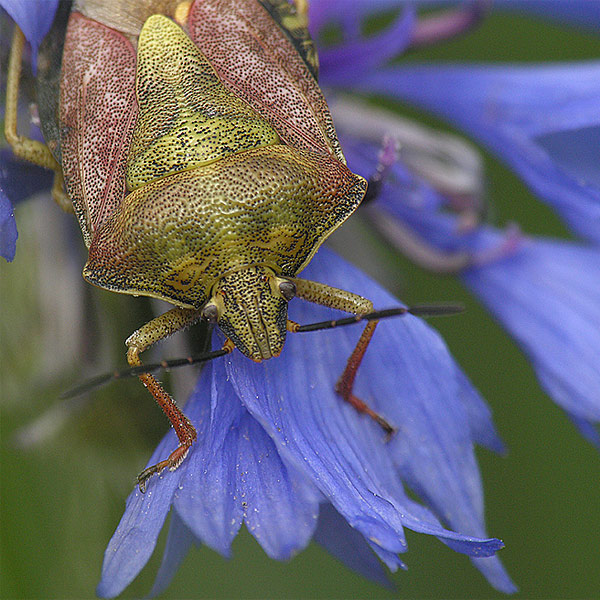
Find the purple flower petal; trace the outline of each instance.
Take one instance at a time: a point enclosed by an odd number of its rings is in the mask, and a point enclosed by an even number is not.
[[[185,471],[174,497],[174,509],[199,540],[225,556],[229,556],[231,542],[237,534],[243,518],[241,501],[237,498],[236,473],[239,424],[245,412],[227,385],[220,385],[216,372],[220,368],[218,364],[204,370],[194,394],[186,406],[186,414],[199,413],[192,421],[197,428],[198,440],[191,449],[188,457],[181,466]],[[150,486],[157,482],[151,481]]]
[[[353,82],[357,72],[367,72],[382,65],[395,56],[403,52],[410,43],[415,23],[415,13],[409,5],[396,20],[384,31],[370,38],[357,40],[353,40],[347,44],[342,43],[330,48],[322,48],[319,54],[320,71],[327,73],[327,84],[332,85],[343,85]]]
[[[567,413],[567,414],[582,436],[595,446],[600,449],[600,434],[598,431],[596,424],[590,422],[580,418],[571,413],[572,414]]]
[[[100,582],[97,588],[97,594],[101,597],[112,598],[120,594],[138,574],[148,561],[155,547],[158,536],[173,502],[174,494],[180,483],[190,477],[188,473],[189,460],[185,460],[177,471],[166,471],[149,481],[145,495],[141,493],[136,487],[127,500],[125,512],[106,549]],[[171,429],[157,447],[146,466],[151,466],[168,456],[177,446],[177,437]],[[208,411],[204,405],[190,404],[186,409],[187,416],[197,425],[206,419]]]
[[[32,49],[32,67],[35,74],[36,69],[37,51],[41,42],[51,27],[59,0],[0,0],[0,7],[4,9],[19,26]]]
[[[475,443],[479,444],[499,453],[504,453],[506,449],[502,441],[498,435],[494,426],[490,409],[478,392],[475,389],[462,370],[457,366],[455,370],[455,375],[458,385],[459,392],[458,396],[464,408],[469,424],[472,439]]]
[[[11,150],[3,149],[0,152],[0,188],[10,200],[13,206],[37,193],[44,191],[48,191],[52,186],[53,172],[47,169],[42,168],[17,158],[13,154]]]
[[[346,519],[364,535],[395,552],[403,552],[406,548],[400,514],[388,499],[391,494],[383,490],[376,477],[370,473],[371,456],[361,454],[362,446],[382,447],[381,432],[377,443],[374,438],[369,445],[350,425],[334,404],[339,401],[334,394],[322,389],[323,379],[333,388],[334,381],[322,372],[333,367],[322,364],[315,372],[313,361],[307,361],[306,352],[312,350],[302,340],[292,339],[286,343],[285,355],[278,358],[279,365],[270,367],[271,360],[263,365],[252,365],[240,355],[234,354],[228,362],[228,373],[235,388],[245,405],[274,439],[280,452],[289,461],[300,469],[306,461],[305,474],[312,479]],[[385,453],[381,452],[380,463],[392,467]],[[305,357],[304,365],[290,358],[301,354]],[[318,394],[318,406],[312,399]]]
[[[16,250],[16,242],[18,235],[13,209],[11,204],[1,187],[0,189],[0,256],[11,262],[14,258]]]
[[[323,503],[320,508],[318,525],[314,535],[314,540],[344,564],[350,569],[379,584],[386,587],[393,587],[391,582],[378,559],[367,543],[364,537],[357,530],[350,527],[346,520],[328,503]]]
[[[494,5],[495,8],[506,10],[527,12],[531,13],[564,23],[568,23],[597,32],[600,30],[600,3],[592,0],[570,0],[566,2],[563,0],[495,0]]]
[[[266,434],[264,430],[247,412],[240,424],[238,483],[244,509],[244,521],[248,529],[272,559],[287,560],[308,545],[317,524],[320,495],[315,488],[294,470],[284,465],[279,456],[273,442]]]
[[[333,22],[337,23],[341,22],[344,35],[347,39],[356,38],[360,35],[363,18],[367,15],[376,13],[383,10],[396,9],[402,4],[397,0],[353,0],[350,5],[347,0],[312,0],[309,4],[309,28],[312,35],[316,38],[323,27]]]
[[[223,361],[218,361],[206,369],[206,378],[210,372],[212,393],[208,395],[206,386],[201,382],[188,404],[191,409],[204,404],[202,420],[197,425],[199,438],[184,465],[186,475],[180,481],[174,500],[175,510],[198,539],[224,555],[229,556],[231,542],[237,533],[242,520],[269,556],[281,560],[288,559],[309,543],[317,521],[319,496],[313,486],[283,464],[272,441],[241,405],[226,378]]]
[[[10,262],[14,258],[18,233],[12,207],[22,200],[27,198],[40,191],[49,189],[52,183],[52,175],[50,171],[30,164],[16,158],[9,149],[1,149],[0,154],[0,255]]]
[[[404,481],[431,506],[441,520],[457,531],[479,537],[485,537],[481,484],[470,437],[471,428],[480,429],[478,437],[488,437],[498,443],[489,418],[481,418],[481,400],[464,375],[456,379],[457,367],[437,334],[418,319],[404,318],[396,323],[381,323],[361,367],[369,376],[365,391],[361,391],[359,378],[356,387],[359,397],[372,399],[373,406],[400,428],[390,445],[393,460]],[[328,260],[312,264],[319,273],[319,278],[337,287],[348,287],[348,281],[352,282],[351,290],[373,299],[376,307],[392,306],[395,300],[362,274],[340,261]],[[514,586],[496,560],[476,564],[482,568],[499,571],[502,576],[491,583],[504,591],[514,590]],[[420,531],[425,531],[406,517],[402,522],[407,527]],[[452,541],[451,546],[457,551],[468,552],[468,546]],[[474,398],[478,399],[471,412],[466,412],[463,402],[468,402]],[[426,515],[419,515],[415,504],[406,511],[426,521]],[[479,414],[480,422],[469,422],[469,414]],[[379,407],[381,399],[388,401]]]
[[[199,545],[200,543],[190,530],[183,522],[175,511],[172,515],[166,545],[160,567],[151,591],[149,595],[151,597],[159,596],[170,584],[175,574],[193,545]]]
[[[359,332],[340,330],[318,334],[318,342],[299,335],[290,337],[280,359],[255,366],[234,353],[228,362],[231,381],[246,406],[272,436],[283,456],[303,469],[350,524],[383,548],[395,553],[405,550],[402,525],[464,544],[461,551],[487,554],[494,544],[489,540],[481,545],[471,538],[445,531],[427,514],[411,515],[408,501],[395,475],[394,462],[409,461],[412,433],[415,428],[414,441],[425,454],[436,454],[435,448],[446,448],[436,457],[442,462],[425,475],[449,497],[448,490],[438,476],[447,469],[448,476],[460,479],[468,472],[469,488],[478,477],[474,461],[466,459],[471,441],[454,456],[459,448],[442,429],[450,423],[463,437],[469,433],[465,414],[456,397],[449,402],[458,416],[454,424],[447,400],[458,390],[453,375],[455,367],[439,337],[421,321],[408,317],[396,323],[382,323],[357,379],[356,392],[401,428],[392,443],[385,444],[379,427],[340,401],[333,391],[336,378],[341,371]],[[322,249],[305,273],[319,273],[319,279],[339,287],[344,286],[375,299],[377,306],[397,305],[396,301],[367,278]],[[299,302],[291,308],[293,319],[302,322],[331,318],[331,311]],[[438,397],[449,422],[432,423],[426,419],[440,420],[439,414],[421,412],[433,394]],[[449,380],[439,385],[442,378],[440,363],[449,365]],[[429,347],[423,359],[418,356],[425,346]],[[425,366],[439,375],[422,373]],[[445,464],[448,454],[457,463]],[[465,496],[462,492],[455,501],[462,502]],[[476,514],[473,521],[479,523],[480,514]],[[427,447],[429,438],[434,448]]]
[[[394,209],[401,220],[406,211],[414,215],[428,214],[436,211],[445,205],[445,200],[428,184],[410,173],[399,162],[394,164],[378,203],[393,211]],[[473,441],[498,452],[503,452],[505,448],[495,429],[489,408],[485,402],[459,367],[455,365],[455,376],[459,390],[458,397],[462,402],[471,430]],[[376,170],[378,147],[370,142],[342,133],[343,145],[348,163],[351,169],[367,178]]]
[[[98,596],[109,598],[117,596],[131,583],[148,561],[156,545],[157,539],[171,505],[171,500],[178,481],[175,477],[163,478],[160,485],[156,485],[144,495],[136,489],[128,498],[124,515],[108,545],[105,553],[101,579],[96,591]],[[151,464],[162,458],[170,445],[164,442],[172,439],[169,435],[158,447],[151,460]]]
[[[489,309],[505,326],[530,358],[543,387],[565,410],[583,421],[598,423],[600,419],[600,373],[597,362],[597,351],[600,346],[600,250],[557,240],[525,240],[515,254],[503,260],[469,270],[463,276],[465,283],[476,292]],[[487,237],[493,244],[499,236],[487,233]]]
[[[600,91],[600,62],[518,67],[490,65],[457,66],[453,65],[401,66],[355,76],[355,86],[365,91],[385,94],[411,102],[438,113],[456,124],[488,146],[524,179],[534,192],[551,205],[576,232],[596,242],[600,241],[600,172],[597,165],[584,158],[596,155],[600,119],[597,108]]]
[[[567,241],[525,237],[520,245],[497,260],[489,260],[464,272],[463,280],[480,298],[520,345],[531,361],[542,386],[553,399],[568,412],[589,439],[594,437],[584,425],[600,422],[600,400],[597,393],[600,385],[600,373],[597,367],[597,349],[600,345],[600,249]],[[431,243],[438,247],[449,250],[464,248],[476,253],[484,253],[501,245],[503,234],[490,228],[482,228],[470,234],[459,236],[455,220],[450,216],[404,207],[386,193],[381,199],[386,210],[409,225]]]

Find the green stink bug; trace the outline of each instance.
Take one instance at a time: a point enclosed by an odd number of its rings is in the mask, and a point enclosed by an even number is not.
[[[7,138],[17,154],[63,174],[66,193],[78,220],[89,255],[82,276],[92,284],[121,293],[162,298],[175,307],[141,327],[127,339],[127,359],[171,421],[181,443],[169,457],[139,474],[140,490],[152,474],[178,466],[197,437],[195,429],[158,381],[143,369],[139,354],[155,343],[201,319],[217,324],[227,338],[222,352],[237,349],[256,362],[279,356],[287,333],[303,329],[287,318],[287,304],[294,296],[361,316],[372,314],[372,303],[361,296],[297,277],[327,237],[353,213],[365,194],[367,182],[347,168],[325,100],[316,81],[317,59],[302,16],[284,0],[211,0],[152,2],[78,0],[69,18],[62,57],[56,124],[46,126],[48,147],[17,137],[14,117],[20,60],[18,31],[10,67],[7,103]],[[394,429],[352,393],[354,378],[378,320],[369,320],[336,387],[342,397],[376,420],[389,433]],[[58,177],[54,196],[68,206]]]

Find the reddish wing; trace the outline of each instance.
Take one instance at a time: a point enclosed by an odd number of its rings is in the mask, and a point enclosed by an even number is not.
[[[121,202],[125,195],[125,164],[137,111],[135,96],[136,55],[133,46],[122,34],[74,11],[70,18],[63,55],[60,108],[62,163],[67,188],[80,223],[86,245],[90,245],[94,233]]]
[[[126,193],[125,180],[126,160],[137,115],[137,105],[135,97],[136,51],[126,37],[117,31],[75,11],[71,16],[64,48],[61,85],[60,114],[62,158],[64,174],[87,247],[98,229],[121,203]],[[209,60],[225,86],[247,102],[275,128],[284,142],[295,147],[333,156],[345,164],[326,103],[314,78],[296,49],[267,12],[258,2],[233,0],[196,0],[190,11],[188,23],[190,37]],[[141,24],[152,11],[150,7],[142,4],[136,10]],[[104,16],[109,22],[113,24],[114,15]]]
[[[296,148],[332,154],[345,165],[345,160],[338,142],[328,108],[317,83],[297,51],[263,7],[257,2],[240,2],[236,0],[196,0],[191,9],[188,22],[190,36],[214,67],[224,85],[246,101],[272,125],[286,143]]]

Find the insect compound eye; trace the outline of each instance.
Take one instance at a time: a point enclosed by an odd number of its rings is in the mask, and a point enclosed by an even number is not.
[[[201,314],[202,318],[210,323],[216,324],[218,320],[219,316],[218,309],[215,304],[207,304],[202,310]]]
[[[288,301],[295,297],[296,293],[296,285],[292,282],[287,280],[279,282],[279,290],[284,298]]]

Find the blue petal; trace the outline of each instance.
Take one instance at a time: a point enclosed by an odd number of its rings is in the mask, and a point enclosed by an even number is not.
[[[47,169],[42,168],[15,157],[11,150],[3,149],[0,152],[0,188],[15,206],[20,202],[39,192],[46,191],[52,187],[53,172]]]
[[[481,483],[473,451],[471,431],[490,424],[489,417],[472,423],[463,403],[477,397],[472,413],[480,414],[482,401],[464,376],[456,378],[458,369],[438,335],[417,318],[406,318],[393,327],[391,323],[382,323],[361,367],[370,375],[365,391],[361,391],[359,380],[356,387],[359,397],[373,399],[377,411],[379,398],[390,400],[380,410],[400,428],[390,446],[394,461],[403,478],[427,503],[442,520],[457,531],[479,537],[485,537]],[[374,284],[357,272],[352,276],[353,290],[376,300],[376,306],[390,306],[395,302],[390,295],[374,289]],[[349,269],[333,264],[329,269],[319,268],[320,277],[337,286],[342,286]],[[493,580],[486,569],[501,569],[497,560],[483,562],[484,573],[495,586],[506,591],[515,588],[503,570],[501,579]],[[467,545],[460,541],[449,544],[456,550],[470,553]],[[404,525],[412,529],[423,531],[405,518]],[[492,429],[488,429],[489,440],[497,440]],[[418,506],[411,506],[406,513],[415,514]],[[427,517],[417,514],[423,521]],[[480,430],[478,437],[485,437]]]
[[[498,435],[492,420],[491,412],[488,406],[480,395],[475,389],[462,370],[456,365],[455,374],[458,385],[458,396],[464,408],[469,425],[472,438],[474,442],[500,453],[505,453],[505,447],[502,441]]]
[[[176,478],[170,477],[145,494],[141,494],[137,489],[128,498],[124,515],[108,545],[105,553],[100,582],[97,587],[96,594],[101,597],[112,598],[118,595],[131,583],[148,561],[156,545],[157,539],[169,510],[174,489],[177,483]],[[155,452],[152,464],[166,455],[167,449],[165,443],[161,443]]]
[[[570,242],[537,239],[525,240],[512,257],[465,272],[463,279],[479,296],[491,311],[504,325],[531,359],[542,386],[561,406],[576,418],[589,423],[600,421],[600,372],[597,361],[600,344],[600,249],[586,247]]]
[[[495,0],[494,7],[506,10],[528,12],[545,17],[550,19],[581,26],[596,32],[600,31],[600,3],[596,1],[586,0],[570,0],[566,2],[563,0]]]
[[[385,94],[414,103],[439,114],[458,125],[485,144],[517,172],[536,193],[556,210],[574,231],[596,242],[600,242],[600,178],[598,165],[580,159],[587,154],[596,155],[600,118],[597,108],[600,93],[600,62],[516,67],[494,65],[486,66],[464,66],[450,65],[406,66],[382,69],[374,73],[357,74],[354,87],[365,91]]]
[[[401,561],[398,555],[380,546],[376,543],[369,540],[368,544],[375,553],[379,558],[388,568],[392,572],[396,572],[398,568],[407,569],[406,565]]]
[[[597,367],[597,350],[600,346],[600,249],[566,241],[526,237],[512,252],[507,252],[502,259],[487,261],[464,272],[463,279],[516,340],[530,359],[543,388],[562,407],[567,411],[589,439],[594,437],[591,433],[591,424],[600,422],[600,400],[596,391],[600,388],[600,372]],[[480,254],[499,247],[502,242],[502,233],[490,228],[482,228],[470,234],[460,235],[454,218],[402,206],[385,192],[380,202],[391,214],[408,224],[432,244],[447,250],[466,249]]]
[[[243,408],[231,392],[228,384],[221,385],[217,378],[218,364],[204,370],[196,390],[186,407],[186,415],[193,411],[199,414],[199,418],[192,420],[197,429],[198,439],[181,468],[185,468],[185,474],[181,479],[174,498],[174,509],[199,540],[225,556],[229,556],[231,543],[241,526],[243,515],[241,500],[237,496],[236,473],[239,426],[244,413]]]
[[[361,390],[360,371],[356,386],[358,396],[367,399],[400,429],[389,445],[392,458],[402,477],[453,530],[485,538],[481,484],[472,446],[471,431],[477,432],[476,438],[496,447],[500,445],[484,402],[447,352],[442,339],[419,319],[409,317],[395,323],[382,321],[361,367],[369,375]],[[378,307],[395,305],[397,301],[365,276],[339,260],[329,260],[311,264],[312,269],[318,269],[319,279],[337,287],[348,287],[351,280],[351,290],[371,298]],[[514,586],[496,558],[476,563],[493,585],[504,591],[514,591]],[[429,520],[423,509],[406,498],[402,500],[407,508],[403,524],[413,530],[427,532],[421,525]],[[463,538],[448,543],[457,551],[476,554],[474,546]],[[378,399],[386,401],[380,407],[377,403]],[[412,514],[420,523],[408,519]]]
[[[581,435],[598,448],[600,449],[600,434],[597,429],[595,425],[589,422],[584,419],[581,419],[572,414],[566,413],[579,431]]]
[[[272,441],[243,408],[227,379],[223,362],[219,361],[206,368],[203,378],[189,403],[187,411],[204,406],[202,419],[197,423],[198,439],[184,465],[186,475],[181,479],[173,501],[177,513],[200,540],[225,556],[229,556],[231,543],[243,521],[270,557],[282,560],[288,559],[309,543],[317,521],[319,495],[308,482],[283,464]],[[210,380],[210,395],[207,385]]]
[[[176,471],[163,471],[161,475],[150,480],[145,494],[141,494],[136,487],[127,500],[125,512],[106,549],[100,582],[97,588],[97,594],[101,597],[114,597],[120,594],[138,574],[148,561],[156,545],[156,542],[172,503],[174,494],[179,485],[179,481],[190,477],[187,471],[190,461],[186,460]],[[148,462],[147,466],[153,465],[168,456],[178,445],[175,432],[171,429],[158,446]],[[203,406],[191,405],[185,409],[187,415],[197,426],[206,416]]]
[[[315,529],[319,512],[319,495],[314,487],[294,470],[284,465],[272,440],[268,437],[263,429],[247,412],[240,425],[240,440],[238,454],[238,488],[241,501],[244,507],[244,521],[249,530],[270,557],[279,560],[286,560],[307,546]]]
[[[52,175],[50,171],[27,163],[14,157],[10,150],[2,149],[0,153],[0,255],[9,261],[13,260],[16,248],[16,242],[18,235],[13,210],[13,206],[22,200],[40,191],[49,189],[52,183]]]
[[[39,45],[51,27],[58,4],[58,0],[20,0],[0,0],[0,5],[11,17],[17,24],[23,32],[26,39],[32,47],[32,66],[35,74],[37,52]]]
[[[1,187],[0,189],[0,255],[9,262],[13,260],[16,252],[16,242],[18,235],[13,209],[10,202]]]
[[[399,4],[398,0],[354,0],[350,2],[346,0],[312,0],[309,4],[309,28],[313,37],[317,38],[322,28],[334,22],[341,24],[345,40],[360,37],[363,19],[366,15],[373,14],[379,11],[398,8]]]
[[[364,537],[356,530],[349,526],[347,522],[328,502],[320,506],[318,525],[314,535],[314,540],[321,545],[350,569],[379,584],[386,587],[392,587],[391,582],[379,561],[367,543]]]
[[[597,32],[600,25],[600,4],[596,1],[588,0],[523,0],[495,0],[492,6],[495,9],[526,12],[563,22],[585,27]],[[349,19],[350,17],[360,21],[366,14],[396,8],[404,3],[399,0],[351,0],[311,0],[309,7],[309,23],[314,26],[316,32],[329,22]],[[432,0],[412,0],[411,4],[417,7],[421,6],[426,7],[448,4],[447,2]]]
[[[351,524],[367,537],[397,553],[406,550],[400,515],[388,499],[390,494],[384,491],[371,473],[369,456],[361,456],[360,445],[354,437],[354,433],[335,405],[336,398],[321,389],[324,365],[315,371],[313,361],[309,360],[305,352],[297,352],[301,340],[291,339],[286,344],[285,355],[279,356],[278,365],[271,366],[269,361],[263,365],[252,365],[244,357],[234,354],[228,362],[229,375],[238,394],[250,412],[259,420],[275,441],[283,457],[306,473]],[[383,453],[380,462],[392,466]],[[373,439],[372,447],[382,446],[382,439],[378,440],[379,444]],[[318,403],[309,400],[318,394]],[[297,357],[299,361],[292,361],[287,357]],[[301,353],[306,357],[299,363]],[[336,427],[341,418],[343,426]],[[332,388],[334,382],[328,381]]]
[[[420,338],[433,362],[427,364],[427,369],[438,370],[440,361],[450,361],[442,341],[419,320],[409,317],[387,329],[397,329],[399,333],[391,335],[394,342],[387,342],[384,325],[358,376],[357,391],[385,416],[399,415],[393,422],[401,428],[395,440],[386,445],[380,428],[368,419],[359,417],[351,407],[344,404],[333,392],[336,376],[341,370],[360,332],[340,330],[318,334],[290,336],[279,360],[254,365],[235,352],[228,361],[229,376],[243,403],[274,439],[282,456],[295,464],[307,474],[350,524],[383,549],[394,553],[406,550],[403,526],[463,543],[462,551],[489,554],[498,549],[499,541],[487,540],[483,542],[442,529],[430,514],[412,514],[396,473],[393,457],[415,425],[396,412],[395,403],[404,404],[405,380],[422,389],[424,395],[439,395],[438,389],[431,387],[418,370],[412,369],[411,358],[421,353],[421,346],[413,341]],[[319,278],[333,285],[345,286],[373,297],[379,307],[398,303],[365,277],[326,251],[322,249],[305,274],[319,273]],[[331,311],[297,302],[291,307],[291,317],[301,322],[331,318]],[[418,423],[435,446],[439,444],[437,428],[425,423]],[[389,382],[384,396],[374,394],[379,378]],[[460,478],[465,469],[462,465],[455,474]],[[388,343],[392,346],[390,356],[385,355]],[[398,348],[403,348],[402,359],[398,359]],[[461,431],[469,430],[461,420]]]
[[[327,84],[342,85],[353,82],[357,71],[366,72],[376,68],[404,51],[410,43],[415,23],[415,13],[411,6],[408,6],[392,25],[382,32],[370,38],[339,44],[334,47],[322,48],[319,53],[320,71],[327,73]]]
[[[173,513],[170,524],[166,545],[161,564],[151,591],[149,597],[155,597],[161,594],[170,584],[177,570],[187,555],[191,547],[200,543],[195,537],[189,528],[183,522],[176,513]]]

